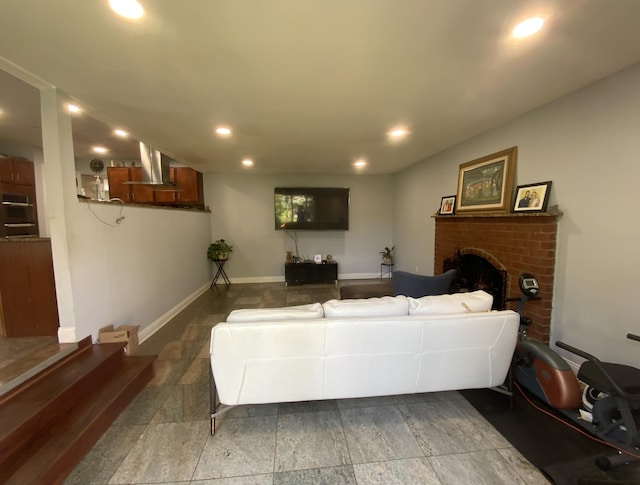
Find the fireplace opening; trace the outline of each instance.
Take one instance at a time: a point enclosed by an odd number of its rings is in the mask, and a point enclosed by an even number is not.
[[[497,310],[501,310],[505,309],[505,305],[506,281],[507,271],[498,269],[486,259],[480,256],[473,254],[462,254],[458,251],[455,257],[445,259],[443,265],[443,272],[453,268],[457,270],[457,274],[452,283],[452,292],[466,292],[470,291],[483,290],[492,295],[493,299],[492,309]]]

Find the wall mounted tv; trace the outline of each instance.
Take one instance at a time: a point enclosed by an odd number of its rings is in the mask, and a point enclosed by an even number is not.
[[[306,187],[275,187],[274,193],[275,230],[349,230],[349,210],[350,192],[348,188]]]

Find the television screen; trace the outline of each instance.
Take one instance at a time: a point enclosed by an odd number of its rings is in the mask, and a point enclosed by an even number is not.
[[[274,189],[275,230],[349,230],[349,188],[326,188],[312,187],[308,188],[288,187],[279,187]]]

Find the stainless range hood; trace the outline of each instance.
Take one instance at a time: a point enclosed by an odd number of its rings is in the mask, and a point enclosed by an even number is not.
[[[149,185],[159,187],[175,187],[174,183],[170,181],[170,172],[169,161],[163,160],[161,151],[148,146],[144,143],[140,142],[140,149],[142,172],[142,180],[125,182],[127,184]]]

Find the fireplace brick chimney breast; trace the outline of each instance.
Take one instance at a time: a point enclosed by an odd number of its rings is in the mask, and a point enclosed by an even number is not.
[[[533,325],[527,329],[528,335],[546,343],[549,341],[556,253],[557,227],[557,220],[561,213],[556,212],[530,214],[439,216],[435,216],[435,244],[434,275],[442,272],[445,258],[453,258],[458,254],[473,254],[483,257],[497,268],[507,270],[506,298],[520,298],[519,277],[522,273],[531,273],[539,280],[540,286],[539,299],[529,301],[524,308],[524,314],[533,320]],[[517,300],[507,303],[508,308],[517,309]]]

